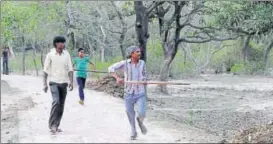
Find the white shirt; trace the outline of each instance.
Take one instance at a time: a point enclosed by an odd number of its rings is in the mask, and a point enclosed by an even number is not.
[[[73,71],[72,60],[71,62],[71,57],[68,51],[64,50],[63,51],[61,54],[57,53],[56,49],[54,48],[50,50],[50,51],[46,56],[44,63],[44,69],[43,71],[47,73],[49,77],[49,81],[51,82],[62,83],[68,83],[69,81],[68,71]]]

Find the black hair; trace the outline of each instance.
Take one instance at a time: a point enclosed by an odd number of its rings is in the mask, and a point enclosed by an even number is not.
[[[59,42],[64,43],[66,42],[66,41],[65,37],[61,36],[56,36],[55,38],[54,36],[53,43],[54,47],[56,47],[56,43],[61,43]]]
[[[83,48],[79,48],[78,51],[79,53],[81,50],[85,50]]]

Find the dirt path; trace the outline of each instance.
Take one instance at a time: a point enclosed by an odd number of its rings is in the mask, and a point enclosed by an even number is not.
[[[18,129],[18,121],[19,123],[18,116],[18,111],[27,109],[33,106],[33,104],[30,95],[21,91],[20,90],[10,86],[7,81],[3,80],[1,80],[1,142],[8,143],[14,143],[18,142],[18,134],[19,136]]]
[[[273,78],[255,77],[221,76],[208,76],[203,79],[194,79],[184,80],[193,84],[189,86],[173,86],[168,88],[172,95],[160,95],[154,92],[154,87],[149,85],[148,92],[149,100],[148,105],[149,109],[147,115],[148,116],[147,125],[149,131],[148,135],[144,136],[139,133],[139,139],[135,141],[128,140],[129,126],[125,112],[123,100],[98,92],[86,90],[86,105],[82,106],[77,103],[78,99],[76,86],[73,91],[68,93],[66,101],[65,111],[61,127],[65,131],[57,136],[51,136],[48,131],[47,124],[51,103],[51,95],[42,92],[42,78],[26,76],[10,75],[1,78],[10,84],[5,89],[12,87],[13,92],[7,91],[3,94],[3,86],[1,97],[1,129],[2,127],[1,137],[3,142],[70,142],[74,143],[87,142],[135,142],[140,143],[155,142],[177,142],[181,143],[186,142],[219,142],[224,139],[230,141],[238,131],[268,123],[273,117]]]
[[[78,99],[77,93],[77,89],[75,89],[71,92],[69,92],[66,101],[65,110],[61,126],[64,131],[56,136],[50,136],[47,125],[51,102],[51,95],[48,93],[46,94],[41,91],[42,87],[42,79],[28,76],[8,75],[10,76],[2,76],[2,80],[7,81],[11,87],[19,89],[24,92],[13,94],[18,97],[25,97],[30,96],[33,102],[34,107],[26,110],[19,110],[17,115],[13,113],[13,116],[18,117],[18,129],[13,131],[13,135],[17,138],[13,138],[14,141],[25,143],[30,142],[65,142],[69,143],[94,142],[145,142],[175,142],[176,140],[175,136],[176,134],[166,128],[162,128],[158,123],[147,121],[147,126],[149,131],[147,135],[143,136],[138,129],[139,136],[137,141],[132,141],[128,139],[130,133],[129,130],[129,123],[126,116],[123,101],[119,99],[108,96],[102,93],[86,90],[86,105],[82,106],[77,103]],[[190,142],[186,139],[178,142]],[[21,101],[19,102],[23,103],[25,102]],[[20,105],[16,106],[20,108]]]

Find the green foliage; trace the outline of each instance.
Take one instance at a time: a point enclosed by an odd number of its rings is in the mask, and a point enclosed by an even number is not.
[[[134,12],[134,1],[127,1],[123,2],[123,4],[121,6],[124,13],[129,14],[135,13]]]
[[[234,64],[231,69],[231,72],[234,73],[239,73],[244,71],[244,65],[242,64]]]
[[[58,26],[55,27],[51,25],[58,25],[59,22],[64,22],[65,15],[59,12],[64,9],[64,2],[50,2],[28,1],[30,2],[22,1],[5,1],[1,3],[1,38],[4,43],[7,43],[7,41],[12,40],[19,44],[18,39],[24,35],[26,42],[27,40],[34,41],[42,41],[46,39],[48,35],[52,35],[59,30]],[[22,43],[19,45],[23,45]],[[53,31],[54,33],[50,32]]]
[[[9,66],[10,70],[17,73],[21,73],[22,69],[22,55],[23,57],[22,53],[15,53],[15,57],[17,58],[13,58],[9,59]],[[26,63],[25,68],[26,66],[26,71],[34,71],[35,69],[34,61],[33,57],[33,53],[34,52],[30,51],[26,53],[25,59]],[[40,56],[39,54],[36,54],[36,58],[35,59],[38,70],[42,70],[42,66]]]
[[[220,1],[216,2],[212,1],[214,2],[207,2],[204,4],[213,10],[210,13],[212,18],[214,16],[213,23],[221,27],[228,28],[235,28],[240,30],[238,31],[244,31],[248,33],[253,33],[260,32],[264,33],[269,32],[272,27],[273,23],[273,16],[272,18],[273,10],[273,5],[271,4],[262,3],[246,2]]]

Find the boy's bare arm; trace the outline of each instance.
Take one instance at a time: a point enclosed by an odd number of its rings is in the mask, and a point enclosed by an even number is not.
[[[91,65],[94,70],[96,70],[95,64],[91,62],[90,63]]]

